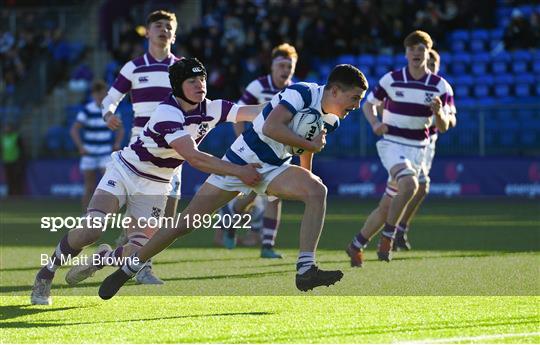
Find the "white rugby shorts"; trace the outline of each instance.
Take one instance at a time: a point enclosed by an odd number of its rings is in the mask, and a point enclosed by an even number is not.
[[[106,171],[99,183],[97,188],[108,192],[116,196],[119,202],[119,208],[126,204],[126,210],[129,215],[136,218],[158,218],[164,215],[164,211],[166,204],[167,196],[170,192],[170,184],[150,180],[137,175],[133,172],[120,161],[117,151],[112,154],[112,160],[107,167]]]

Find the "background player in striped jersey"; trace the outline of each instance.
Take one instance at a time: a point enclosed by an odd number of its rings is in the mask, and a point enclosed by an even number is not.
[[[411,246],[407,237],[407,233],[409,229],[409,225],[412,219],[415,215],[419,207],[429,192],[430,181],[429,174],[435,154],[435,150],[438,132],[433,124],[429,127],[430,133],[430,142],[426,148],[425,159],[425,173],[421,173],[418,179],[419,185],[418,189],[408,204],[398,225],[395,239],[393,249],[397,250],[401,249],[410,250]],[[438,75],[440,67],[440,56],[433,48],[429,52],[429,58],[427,64],[428,69],[434,74]],[[455,127],[457,123],[456,114],[456,110],[454,105],[452,102],[449,120],[449,127],[451,128]]]
[[[130,93],[134,116],[130,144],[134,142],[144,126],[159,103],[164,100],[171,91],[168,75],[168,68],[179,59],[171,53],[171,45],[174,44],[176,38],[175,34],[178,24],[174,13],[159,10],[148,14],[146,25],[146,36],[148,40],[148,52],[143,55],[128,62],[123,66],[103,102],[102,112],[108,127],[114,130],[122,126],[121,119],[114,114],[119,104],[126,94]],[[165,211],[165,215],[171,217],[175,215],[180,194],[181,170],[180,168],[171,182],[172,187]],[[164,283],[153,273],[151,263],[136,276],[136,282],[146,284],[160,284]],[[129,236],[126,231],[117,242],[121,244],[129,240]]]
[[[383,198],[376,209],[370,214],[363,227],[346,250],[351,260],[351,265],[361,267],[363,263],[363,249],[375,233],[379,230],[383,218],[384,226],[377,253],[380,260],[390,261],[393,242],[397,226],[405,209],[418,188],[418,177],[425,173],[425,155],[426,147],[430,142],[429,129],[433,124],[439,131],[444,132],[449,128],[451,115],[454,111],[453,93],[449,84],[442,78],[431,73],[427,67],[427,61],[433,44],[430,35],[418,30],[406,36],[404,43],[408,64],[405,68],[390,72],[383,76],[374,91],[370,93],[363,107],[363,111],[375,134],[384,136],[377,144],[377,149],[382,162],[389,174],[389,182],[385,192],[391,199]],[[376,107],[384,103],[382,122],[378,119]]]
[[[176,62],[170,69],[171,84],[173,88],[172,94],[159,105],[134,143],[112,154],[112,159],[90,202],[87,216],[93,219],[106,220],[108,214],[115,213],[125,204],[128,212],[133,218],[145,220],[162,217],[170,187],[170,180],[185,159],[194,167],[205,172],[236,176],[248,185],[254,185],[261,179],[254,164],[242,166],[222,160],[198,150],[197,146],[207,133],[218,124],[227,121],[248,121],[254,119],[263,106],[238,106],[228,101],[220,100],[211,101],[206,98],[206,69],[197,59],[183,59]],[[62,239],[51,256],[52,261],[41,268],[36,277],[31,296],[31,304],[51,304],[50,289],[56,271],[62,264],[62,257],[77,256],[83,248],[97,241],[102,234],[102,228],[84,226],[70,231]],[[145,244],[156,229],[150,226],[134,229],[130,242],[113,250],[106,244],[99,246],[96,254],[100,259],[97,265],[91,260],[78,266],[73,266],[66,276],[66,281],[70,284],[75,284],[92,275],[102,267],[106,259],[118,259],[130,255],[139,247]]]
[[[253,192],[248,195],[233,200],[221,210],[221,214],[232,213],[244,213],[255,203],[251,212],[252,217],[251,224],[252,230],[244,237],[243,245],[256,245],[262,237],[261,258],[282,258],[282,255],[274,251],[275,240],[280,222],[281,210],[281,199],[276,199],[270,202],[266,197],[258,196]],[[285,43],[275,47],[272,51],[271,73],[253,80],[247,87],[238,103],[244,105],[265,103],[271,100],[273,96],[291,84],[291,80],[295,71],[298,55],[295,48],[289,44]],[[234,248],[236,240],[236,229],[228,229],[223,238],[224,245],[230,249]],[[234,126],[238,137],[245,129],[245,123],[236,123]],[[262,235],[258,232],[262,224]]]
[[[91,94],[93,101],[85,105],[84,109],[77,114],[77,118],[70,131],[71,136],[78,149],[81,156],[80,169],[83,174],[84,180],[84,193],[82,199],[82,207],[85,212],[92,194],[96,186],[98,171],[103,174],[108,163],[112,152],[119,150],[124,136],[124,127],[119,127],[114,138],[113,132],[108,128],[103,120],[100,107],[101,103],[107,92],[107,86],[105,82],[99,80],[92,83]]]
[[[202,216],[212,213],[241,193],[248,194],[253,190],[260,194],[281,198],[301,201],[306,204],[300,230],[300,252],[297,263],[296,285],[299,290],[306,291],[322,285],[330,285],[340,280],[344,274],[340,271],[325,271],[318,269],[315,263],[315,253],[325,218],[327,188],[318,177],[310,171],[313,154],[322,150],[325,144],[326,128],[310,142],[293,132],[288,126],[293,117],[302,112],[309,112],[321,115],[327,122],[328,130],[332,131],[339,126],[339,118],[344,118],[351,111],[357,108],[368,87],[367,80],[360,70],[351,65],[338,65],[331,72],[326,85],[319,85],[312,83],[300,83],[291,85],[273,97],[253,122],[253,126],[236,139],[223,158],[224,162],[232,162],[238,164],[259,164],[262,180],[255,186],[250,186],[236,177],[212,174],[202,186],[182,214],[181,220],[177,226],[161,230],[127,262],[119,269],[105,279],[100,288],[99,294],[102,299],[109,299],[141,268],[144,262],[166,248],[179,237],[188,233],[193,229],[194,224],[188,221],[196,215]],[[303,165],[309,169],[290,164],[291,156],[287,146],[302,148],[306,151],[300,158]]]

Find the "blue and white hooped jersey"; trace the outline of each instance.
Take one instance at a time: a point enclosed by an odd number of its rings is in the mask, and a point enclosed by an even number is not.
[[[339,125],[339,118],[332,114],[326,114],[322,112],[321,103],[324,89],[324,85],[319,85],[315,83],[306,83],[302,82],[289,86],[274,96],[270,102],[254,120],[252,128],[248,129],[240,136],[226,153],[226,157],[232,162],[238,164],[245,164],[246,162],[243,157],[247,157],[253,152],[264,163],[279,166],[290,160],[292,156],[287,150],[287,146],[264,135],[262,132],[263,125],[272,110],[278,105],[285,106],[294,116],[299,113],[304,112],[314,112],[323,116],[327,133],[334,131]]]
[[[108,128],[103,120],[100,107],[93,101],[86,105],[77,115],[76,121],[83,126],[82,131],[81,139],[83,146],[86,151],[88,156],[99,156],[108,155],[112,152],[113,138],[113,132]]]

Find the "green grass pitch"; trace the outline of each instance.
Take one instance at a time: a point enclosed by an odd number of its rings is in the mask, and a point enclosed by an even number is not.
[[[102,279],[112,271],[108,267],[74,288],[68,288],[63,279],[67,269],[59,270],[53,286],[53,306],[29,306],[29,294],[41,253],[50,254],[65,230],[53,234],[39,228],[40,217],[78,215],[78,203],[71,201],[0,201],[0,303],[1,319],[0,342],[5,343],[286,343],[370,343],[419,342],[468,343],[540,343],[540,207],[537,200],[483,199],[427,200],[415,221],[409,236],[415,249],[410,252],[398,252],[390,264],[377,261],[374,249],[377,239],[369,246],[365,268],[350,269],[344,249],[375,204],[375,200],[329,199],[328,213],[317,256],[321,268],[342,269],[345,275],[341,282],[329,288],[324,287],[302,294],[294,286],[299,224],[302,208],[298,204],[286,203],[276,246],[287,256],[281,261],[258,259],[258,249],[238,248],[231,251],[211,246],[211,231],[201,230],[181,239],[173,246],[155,258],[155,271],[167,283],[162,286],[141,286],[130,283],[111,301],[101,301],[97,296],[97,289]],[[112,243],[118,233],[108,230],[100,242]],[[93,253],[93,246],[84,252]]]

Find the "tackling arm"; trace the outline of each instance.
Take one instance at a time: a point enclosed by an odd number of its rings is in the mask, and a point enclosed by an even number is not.
[[[258,165],[249,164],[246,166],[242,166],[228,162],[211,155],[198,150],[197,145],[190,135],[185,135],[171,142],[170,146],[176,151],[195,168],[204,172],[222,175],[229,175],[238,177],[245,183],[249,185],[255,185],[260,179],[260,175],[256,172],[255,168]],[[254,171],[250,171],[251,167]],[[252,177],[256,175],[256,179]]]
[[[264,108],[267,104],[268,103],[262,103],[264,104],[254,105],[249,105],[239,106],[237,115],[236,120],[236,122],[243,122],[245,121],[252,122]],[[237,133],[238,135],[242,133]]]

